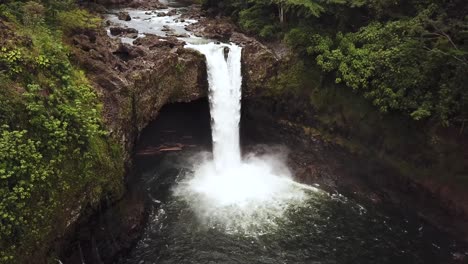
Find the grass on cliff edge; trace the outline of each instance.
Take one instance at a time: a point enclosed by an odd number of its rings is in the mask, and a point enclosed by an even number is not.
[[[18,263],[45,262],[44,256],[52,254],[48,250],[55,238],[60,235],[87,206],[96,206],[104,195],[121,196],[124,170],[121,147],[110,138],[102,125],[101,108],[97,95],[83,73],[70,62],[68,48],[63,43],[63,36],[81,29],[91,29],[99,26],[100,21],[85,11],[79,9],[70,1],[8,1],[0,6],[0,263]]]

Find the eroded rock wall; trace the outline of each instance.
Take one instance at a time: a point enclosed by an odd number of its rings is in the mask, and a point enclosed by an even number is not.
[[[174,102],[187,102],[207,96],[207,88],[206,66],[204,58],[200,53],[182,48],[184,43],[174,38],[164,39],[154,35],[150,35],[138,41],[138,45],[121,44],[118,40],[109,38],[104,31],[90,31],[72,37],[72,44],[75,61],[85,69],[89,78],[94,84],[101,96],[106,124],[113,135],[121,141],[127,151],[129,158],[136,139],[141,131],[150,121],[156,117],[160,108],[167,103]]]

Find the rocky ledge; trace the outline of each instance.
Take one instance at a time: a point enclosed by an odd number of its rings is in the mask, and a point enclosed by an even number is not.
[[[221,17],[212,18],[208,17],[201,17],[198,22],[187,27],[188,30],[192,31],[195,35],[206,38],[235,43],[243,47],[242,58],[242,68],[244,80],[243,96],[254,96],[259,93],[260,89],[265,88],[265,84],[269,82],[278,72],[278,66],[280,62],[280,58],[269,48],[256,39],[243,34],[229,18]]]
[[[130,156],[133,145],[141,130],[155,117],[162,106],[171,102],[185,102],[195,100],[207,96],[206,67],[204,56],[195,51],[182,48],[185,43],[173,37],[168,38],[151,35],[137,39],[133,45],[122,43],[117,39],[109,38],[104,30],[83,32],[72,37],[71,42],[73,49],[74,60],[83,68],[101,96],[105,120],[111,133],[121,140]]]

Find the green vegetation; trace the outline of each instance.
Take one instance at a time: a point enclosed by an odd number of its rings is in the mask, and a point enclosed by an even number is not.
[[[320,130],[323,137],[347,148],[391,165],[410,177],[421,177],[427,182],[435,180],[463,188],[468,185],[466,155],[468,132],[466,125],[468,118],[468,15],[468,6],[464,0],[259,0],[228,0],[218,1],[204,0],[204,7],[214,9],[225,15],[232,16],[246,33],[258,36],[265,41],[281,42],[289,47],[292,51],[289,57],[282,62],[279,73],[265,88],[267,99],[289,105],[287,111],[306,112],[308,123],[299,117],[291,116],[291,123]],[[301,109],[295,109],[295,105],[300,105]]]
[[[307,63],[312,62],[325,73],[332,74],[336,83],[343,84],[371,102],[382,112],[397,112],[409,116],[415,120],[432,120],[444,125],[461,125],[468,118],[468,90],[465,85],[468,81],[468,28],[467,5],[461,0],[405,1],[341,0],[232,0],[228,1],[205,1],[205,7],[222,7],[223,12],[233,15],[245,31],[267,39],[282,38]]]
[[[0,263],[29,263],[34,256],[41,256],[56,236],[63,232],[73,214],[79,213],[80,208],[97,205],[104,195],[120,195],[122,186],[123,166],[121,147],[115,143],[102,128],[100,107],[96,94],[83,73],[70,63],[68,47],[62,43],[65,36],[79,30],[96,28],[101,22],[89,13],[76,7],[72,1],[47,0],[41,1],[11,1],[0,5],[0,34],[2,34],[0,56]]]

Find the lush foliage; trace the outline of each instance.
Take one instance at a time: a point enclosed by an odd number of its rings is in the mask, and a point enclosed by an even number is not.
[[[461,125],[468,119],[468,23],[466,15],[468,7],[462,0],[393,1],[357,0],[230,0],[215,4],[207,2],[208,6],[220,6],[237,16],[239,24],[246,32],[259,35],[265,38],[280,38],[284,36],[285,42],[307,61],[313,61],[323,72],[332,75],[336,82],[352,89],[375,105],[383,113],[396,112],[409,116],[415,120],[432,120],[444,125]],[[284,9],[286,19],[280,24],[282,12],[276,12],[277,8]]]
[[[98,21],[88,13],[70,5],[62,6],[61,1],[45,1],[43,2],[11,2],[0,6],[0,15],[6,27],[1,28],[3,34],[9,34],[9,38],[1,40],[0,61],[0,256],[0,262],[8,262],[17,263],[21,257],[34,255],[36,247],[45,249],[41,243],[49,243],[53,232],[58,232],[65,227],[72,211],[87,204],[97,204],[105,192],[119,192],[123,172],[120,147],[113,143],[101,126],[101,114],[96,94],[82,73],[70,63],[68,50],[62,41],[62,30],[69,32],[85,27],[95,27]],[[55,16],[46,19],[47,12]]]
[[[468,111],[468,6],[465,0],[300,0],[296,1],[256,0],[229,0],[215,1],[205,0],[205,7],[232,16],[246,33],[258,36],[269,42],[273,40],[276,48],[279,41],[291,49],[290,56],[284,57],[277,74],[265,86],[265,96],[274,102],[275,107],[283,105],[289,121],[297,123],[306,131],[310,128],[320,131],[320,136],[350,150],[367,156],[369,160],[377,159],[410,177],[439,182],[466,189],[467,180],[466,148]],[[268,27],[276,29],[269,34],[264,33]]]

